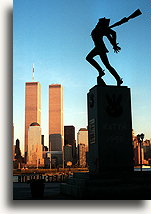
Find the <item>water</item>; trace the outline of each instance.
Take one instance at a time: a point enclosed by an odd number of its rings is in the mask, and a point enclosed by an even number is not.
[[[13,182],[18,182],[18,175],[14,175],[13,178]],[[151,168],[142,168],[142,171],[151,171]],[[141,171],[141,169],[139,168],[134,168],[134,171]],[[27,176],[27,180],[30,180],[30,176],[29,175],[25,175]],[[48,179],[46,175],[45,178],[47,183],[49,181],[46,179]],[[42,175],[42,179],[44,179],[44,175]]]
[[[151,171],[151,168],[142,168],[142,171]],[[141,171],[141,168],[135,168],[134,171]]]

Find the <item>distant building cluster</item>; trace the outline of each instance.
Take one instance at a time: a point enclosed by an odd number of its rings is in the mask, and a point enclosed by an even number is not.
[[[85,127],[80,129],[77,135],[77,144],[76,146],[75,131],[75,127],[72,125],[68,126],[64,126],[64,117],[63,98],[64,98],[62,85],[58,84],[53,84],[49,85],[49,105],[48,140],[49,138],[48,146],[49,147],[45,146],[44,135],[42,135],[41,118],[41,86],[39,82],[31,82],[27,82],[25,85],[25,131],[24,154],[24,158],[21,156],[20,143],[18,139],[16,141],[16,145],[14,145],[14,125],[13,128],[13,167],[16,169],[24,167],[25,168],[47,168],[82,167],[88,167],[88,131]]]
[[[143,144],[141,146],[137,136],[133,133],[135,132],[132,132],[133,141],[134,157],[134,166],[139,166],[141,163],[142,160],[142,165],[151,165],[151,141],[149,140],[145,140],[141,143]]]
[[[13,166],[16,170],[24,167],[31,168],[54,168],[75,167],[79,167],[83,168],[88,167],[89,152],[88,149],[88,128],[80,128],[77,134],[77,141],[75,138],[75,127],[72,125],[64,126],[64,109],[63,104],[64,100],[63,89],[62,85],[58,84],[53,84],[49,85],[49,102],[48,137],[49,141],[48,144],[48,148],[45,144],[45,139],[43,134],[42,136],[41,117],[41,86],[39,82],[33,82],[35,81],[25,83],[25,125],[24,158],[21,154],[19,138],[16,141],[14,145],[14,125],[12,134],[13,138],[12,146],[13,160]],[[147,165],[151,165],[151,144],[150,140],[142,140],[141,146],[137,136],[132,132],[133,139],[134,159],[134,166],[140,166],[140,164]]]

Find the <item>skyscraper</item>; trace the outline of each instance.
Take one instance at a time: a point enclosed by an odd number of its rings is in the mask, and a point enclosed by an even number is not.
[[[15,162],[14,166],[15,164],[15,168],[20,168],[22,165],[22,159],[20,147],[20,143],[19,139],[16,140],[15,151]]]
[[[75,142],[75,127],[73,126],[64,126],[64,144],[66,145],[70,144],[68,145],[73,145]]]
[[[86,128],[82,128],[78,131],[77,138],[78,144],[85,144],[87,152],[88,150],[88,130]]]
[[[49,85],[49,150],[51,151],[52,157],[51,155],[52,163],[52,167],[55,167],[62,166],[63,162],[63,155],[64,137],[64,131],[63,104],[63,87],[59,84],[51,84],[53,85]]]
[[[27,159],[28,143],[28,130],[31,123],[36,122],[39,124],[41,124],[41,86],[39,82],[28,82],[26,83],[25,100],[25,161],[26,163]]]
[[[88,146],[88,130],[86,128],[82,128],[78,131],[77,135],[78,149],[78,157],[79,165],[80,167],[84,167],[86,166],[88,161],[87,162]]]
[[[68,145],[70,144],[64,146],[64,161],[65,167],[68,166],[68,162],[70,162],[72,166],[73,164],[73,160],[72,149],[72,145]]]
[[[75,133],[75,127],[71,125],[72,126],[64,126],[64,143],[65,147],[67,145],[71,145],[72,147],[72,163],[73,165],[76,164],[77,159],[76,154],[76,148]]]
[[[43,151],[43,146],[41,142],[42,141],[41,134],[41,128],[39,124],[35,122],[31,124],[28,130],[28,146],[27,161],[27,165],[30,167],[42,167],[44,166]]]

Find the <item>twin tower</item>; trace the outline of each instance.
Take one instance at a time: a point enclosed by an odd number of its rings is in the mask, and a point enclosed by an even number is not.
[[[50,85],[49,86],[49,128],[48,132],[49,136],[49,150],[51,153],[51,157],[56,156],[60,163],[62,162],[62,158],[64,142],[64,129],[63,100],[63,87],[59,84],[52,84]],[[25,160],[27,163],[28,141],[28,130],[31,124],[37,122],[40,126],[41,124],[41,86],[39,82],[28,82],[26,83],[25,102]]]

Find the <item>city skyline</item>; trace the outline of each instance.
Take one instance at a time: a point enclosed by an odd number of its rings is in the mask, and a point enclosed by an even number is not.
[[[96,82],[97,72],[84,59],[93,46],[90,36],[91,31],[95,26],[99,18],[104,16],[111,18],[111,24],[130,14],[138,8],[142,11],[142,16],[134,20],[130,21],[122,26],[115,28],[117,35],[117,40],[122,48],[121,52],[117,55],[113,54],[109,45],[108,45],[111,62],[113,63],[123,78],[124,84],[131,88],[132,102],[132,108],[133,128],[136,134],[142,132],[145,134],[145,138],[150,139],[150,126],[149,121],[150,115],[150,84],[149,73],[150,69],[149,50],[150,39],[149,24],[149,1],[144,2],[140,1],[129,1],[125,2],[117,1],[111,1],[107,4],[105,1],[92,3],[92,1],[78,1],[70,3],[67,1],[61,1],[60,3],[49,1],[36,1],[36,5],[33,1],[20,1],[14,0],[14,39],[13,43],[14,49],[14,97],[14,139],[19,138],[22,150],[24,145],[24,126],[25,102],[24,83],[32,81],[32,65],[34,62],[35,68],[35,81],[41,82],[42,90],[42,120],[41,122],[42,132],[45,136],[46,145],[48,145],[47,132],[48,134],[48,85],[55,83],[63,85],[64,89],[64,107],[65,120],[64,125],[72,125],[76,127],[76,132],[83,127],[87,127],[87,103],[86,98],[89,90]],[[105,81],[109,84],[115,84],[114,80],[106,73]]]

